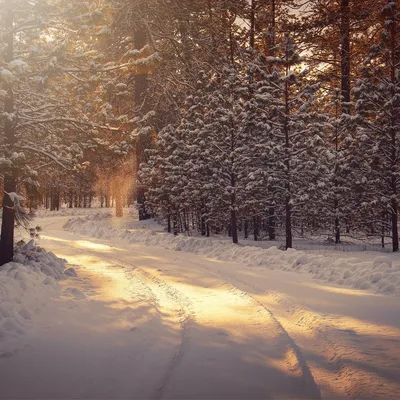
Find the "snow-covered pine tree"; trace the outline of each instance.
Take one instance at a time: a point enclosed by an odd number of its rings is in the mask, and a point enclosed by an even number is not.
[[[314,95],[320,87],[319,83],[313,83],[306,80],[305,71],[300,71],[299,66],[301,60],[290,38],[286,36],[285,50],[282,57],[267,57],[267,63],[274,64],[272,68],[267,66],[259,70],[263,77],[255,93],[255,98],[259,103],[258,107],[263,113],[264,136],[259,146],[260,150],[259,155],[265,169],[266,189],[273,193],[276,199],[277,209],[281,211],[285,228],[285,247],[290,248],[293,244],[293,225],[301,226],[304,222],[300,223],[301,211],[305,210],[316,191],[321,190],[322,185],[317,184],[325,179],[324,173],[326,168],[318,161],[324,149],[323,137],[325,116],[315,111],[312,107]]]
[[[390,214],[390,227],[393,251],[399,251],[398,224],[399,192],[400,174],[400,31],[400,9],[398,1],[388,1],[382,10],[383,22],[381,33],[381,42],[373,46],[371,53],[364,64],[363,75],[358,81],[354,91],[357,101],[356,107],[358,126],[356,139],[353,143],[357,148],[360,159],[358,163],[359,174],[366,193],[364,205],[369,208],[368,217],[376,220],[382,214]]]

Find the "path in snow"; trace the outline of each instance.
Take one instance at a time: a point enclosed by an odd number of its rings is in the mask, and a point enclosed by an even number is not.
[[[1,389],[0,398],[80,399],[189,398],[239,399],[298,398],[395,398],[400,390],[400,314],[398,299],[315,284],[308,276],[246,267],[240,265],[152,247],[82,237],[62,231],[61,227],[66,218],[44,219],[40,224],[45,227],[41,245],[69,261],[78,271],[79,279],[64,282],[64,295],[59,301],[50,304],[17,356],[0,362]]]

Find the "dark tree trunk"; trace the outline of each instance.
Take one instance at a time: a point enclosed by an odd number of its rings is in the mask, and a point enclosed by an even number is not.
[[[14,234],[14,224],[15,218],[14,203],[6,193],[4,193],[3,202],[2,224],[1,227],[0,252],[0,266],[10,262],[13,260]],[[4,191],[8,193],[16,192],[16,180],[15,176],[7,176],[6,174],[4,181]]]
[[[250,35],[249,44],[251,49],[254,49],[255,45],[255,33],[256,13],[256,0],[251,0],[250,22]]]
[[[268,230],[269,240],[271,240],[271,241],[276,239],[275,222],[275,208],[273,207],[269,207],[268,213],[269,211],[268,222]]]
[[[232,238],[232,242],[235,244],[239,243],[238,242],[238,238],[237,219],[236,212],[235,210],[231,210],[231,224]]]
[[[0,266],[12,261],[13,260],[14,240],[14,233],[15,215],[14,204],[11,198],[5,193],[3,199],[1,232],[0,239]],[[14,40],[13,23],[14,19],[13,10],[14,4],[11,2],[6,2],[4,6],[4,31],[3,35],[5,44],[4,62],[11,62],[14,58]],[[5,117],[4,128],[5,143],[9,146],[7,150],[9,153],[13,153],[13,146],[15,143],[15,127],[13,122]],[[14,168],[9,174],[5,174],[4,181],[4,192],[8,193],[16,192],[17,188],[17,180],[16,171]],[[4,112],[9,114],[14,113],[14,97],[12,85],[6,87],[7,93],[4,102]]]
[[[385,248],[385,231],[386,213],[384,212],[382,212],[382,216],[381,231],[381,247],[384,248]]]
[[[205,216],[201,216],[201,235],[204,236],[206,235],[206,221]]]
[[[287,195],[285,204],[286,214],[285,228],[286,232],[286,246],[285,244],[286,249],[291,248],[292,248],[293,244],[292,233],[292,211],[291,200],[290,195]]]
[[[57,188],[56,191],[56,210],[59,211],[60,207],[61,197],[60,188]]]
[[[351,71],[350,54],[350,15],[349,4],[350,0],[342,0],[341,3],[340,13],[341,15],[341,26],[340,30],[341,38],[341,83],[342,105],[342,113],[346,114],[350,114],[350,106],[351,86],[350,75]]]
[[[55,195],[54,190],[55,192],[53,185],[50,190],[50,201],[51,205],[50,207],[50,211],[55,211]]]
[[[73,193],[71,189],[69,192],[69,208],[72,209],[73,207]]]
[[[171,218],[170,214],[168,214],[167,219],[167,229],[168,233],[171,233]]]
[[[286,179],[285,186],[285,225],[286,241],[285,245],[286,249],[292,248],[292,214],[291,171],[290,165],[291,155],[290,130],[289,123],[290,108],[289,105],[290,101],[289,96],[289,87],[288,80],[285,80],[285,115],[284,124],[285,146],[285,175]],[[288,63],[289,57],[286,53],[286,77],[289,75],[290,68]],[[286,47],[286,52],[289,50]]]
[[[178,231],[177,216],[175,213],[173,216],[173,233],[175,236],[178,235]]]
[[[249,220],[245,219],[244,224],[244,238],[247,239],[248,239],[248,221]]]
[[[258,241],[259,235],[259,228],[258,219],[255,215],[255,217],[253,217],[253,229],[254,241]]]
[[[398,110],[392,106],[391,115],[391,177],[391,189],[392,193],[391,210],[392,247],[394,252],[399,251],[398,216],[397,186],[398,182],[398,165],[399,161],[398,156],[397,129],[396,124],[398,116]],[[396,96],[394,87],[398,83],[398,78],[396,77],[400,62],[400,45],[398,35],[397,5],[395,3],[391,8],[391,18],[390,33],[391,47],[390,51],[391,81],[391,96],[393,100]]]

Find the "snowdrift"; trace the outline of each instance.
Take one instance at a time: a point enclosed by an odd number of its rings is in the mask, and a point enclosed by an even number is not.
[[[46,305],[51,297],[57,297],[60,293],[60,286],[57,280],[64,276],[66,261],[57,257],[53,254],[36,245],[32,241],[26,244],[22,243],[16,246],[14,261],[0,267],[0,358],[12,356],[13,342],[26,332],[34,323],[35,318]]]
[[[364,252],[363,257],[342,257],[339,251],[329,257],[322,255],[308,253],[292,249],[283,252],[276,247],[266,249],[250,246],[233,245],[229,242],[213,238],[187,237],[180,235],[176,236],[138,225],[143,229],[127,229],[113,226],[113,221],[108,214],[100,213],[69,219],[64,226],[65,230],[98,238],[123,240],[129,243],[138,243],[166,248],[170,250],[194,253],[221,260],[243,263],[251,267],[258,267],[312,274],[315,279],[344,287],[365,290],[371,290],[377,293],[400,295],[400,267],[393,267],[393,258],[397,255],[387,256],[376,256],[376,253],[368,253],[369,257],[366,261]]]

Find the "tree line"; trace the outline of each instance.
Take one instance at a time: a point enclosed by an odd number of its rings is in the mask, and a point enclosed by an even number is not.
[[[59,0],[2,0],[0,4],[0,24],[2,39],[0,75],[1,86],[0,183],[3,188],[2,227],[0,246],[0,265],[12,259],[13,233],[20,192],[27,199],[38,193],[57,204],[60,190],[70,205],[75,206],[94,195],[105,201],[112,194],[120,208],[130,192],[135,196],[141,220],[153,216],[163,221],[170,232],[229,233],[234,243],[238,242],[240,232],[257,240],[284,235],[286,248],[292,247],[294,235],[323,233],[339,244],[345,235],[380,237],[384,247],[389,236],[393,250],[398,251],[399,154],[400,118],[400,46],[398,1],[308,0],[199,0],[193,3],[174,0],[99,0],[63,2]]]

